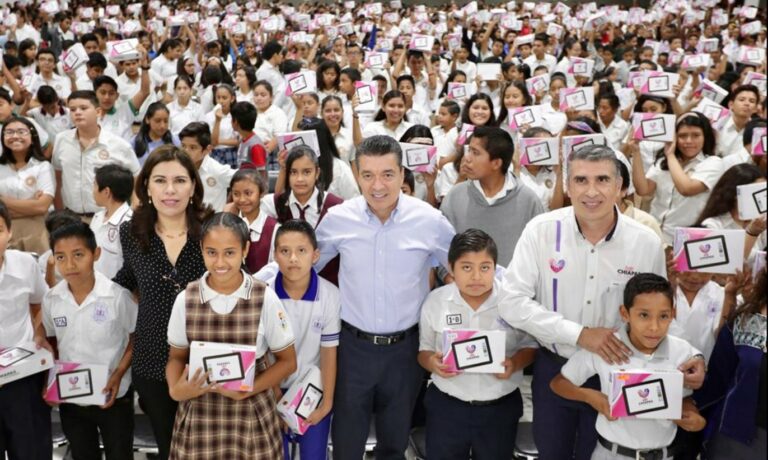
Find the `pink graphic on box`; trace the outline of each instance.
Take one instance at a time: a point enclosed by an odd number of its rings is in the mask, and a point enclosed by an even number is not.
[[[435,170],[435,166],[437,150],[437,147],[432,146],[426,148],[429,161],[428,163],[420,166],[413,167],[412,171],[420,173],[429,173]]]
[[[712,233],[709,229],[702,229],[688,228],[686,229],[680,229],[678,233],[675,234],[674,257],[675,268],[678,272],[695,271],[690,269],[689,262],[684,249],[684,242],[694,240],[704,239]],[[699,247],[700,251],[708,250],[712,247],[708,244],[704,244]]]
[[[648,120],[653,119],[658,117],[658,114],[652,113],[633,113],[632,119],[633,139],[637,140],[641,140],[645,138],[643,134],[642,122]],[[659,117],[659,118],[663,124],[663,120]]]
[[[538,164],[549,164],[549,162],[543,163],[539,161],[535,162],[532,162],[528,154],[529,147],[535,146],[541,144],[548,144],[548,139],[534,138],[520,138],[519,143],[520,149],[522,153],[520,159],[520,165],[523,166]],[[555,157],[555,161],[559,162],[559,151],[557,151],[557,144],[553,145],[549,145],[549,148],[555,152],[550,151],[550,155]]]
[[[447,366],[444,370],[445,372],[454,373],[459,373],[463,371],[458,369],[455,356],[452,350],[452,345],[454,342],[467,340],[475,337],[478,333],[478,331],[470,330],[450,330],[444,332],[443,339],[443,345],[442,349],[443,353],[443,363]],[[477,350],[467,348],[467,352],[470,354]]]
[[[640,374],[620,374],[613,380],[610,393],[615,399],[610,402],[611,417],[631,417],[627,411],[626,403],[622,389],[624,386],[640,384],[653,374],[648,373]],[[647,397],[649,393],[649,389],[638,389],[638,393],[641,398]]]
[[[243,379],[219,383],[218,386],[224,389],[236,391],[250,391],[252,388],[252,384],[248,384],[244,382],[252,382],[255,376],[256,353],[253,351],[237,351],[240,355],[243,368]],[[226,377],[224,374],[222,377]]]
[[[475,126],[467,123],[463,124],[457,140],[459,145],[464,145],[473,132],[474,132]]]
[[[58,387],[56,384],[56,375],[60,373],[69,372],[76,370],[82,366],[78,363],[56,361],[53,368],[49,372],[47,391],[44,400],[56,403],[63,402],[60,397]],[[73,385],[78,382],[69,381]],[[76,379],[79,377],[70,377],[70,379]]]
[[[766,149],[766,135],[768,130],[764,127],[760,128],[755,128],[753,133],[752,142],[752,155],[759,156],[764,156],[767,154]]]
[[[290,403],[289,409],[292,414],[300,404],[303,398],[305,388],[300,388],[297,393],[293,399]],[[311,425],[306,422],[305,420],[300,417],[296,416],[297,422],[298,434],[302,435],[308,430]],[[311,402],[308,399],[307,402]]]

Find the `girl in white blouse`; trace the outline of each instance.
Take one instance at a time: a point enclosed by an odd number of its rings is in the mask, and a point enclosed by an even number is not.
[[[405,105],[405,98],[403,94],[396,90],[391,90],[385,94],[382,101],[382,105],[375,117],[373,122],[367,123],[363,132],[363,137],[370,137],[376,135],[388,135],[395,139],[399,139],[412,124],[407,121]]]
[[[42,253],[48,250],[44,221],[46,215],[55,195],[55,177],[51,164],[44,159],[37,130],[31,122],[23,118],[14,117],[2,126],[2,155],[0,155],[0,197],[11,213],[14,232],[10,241],[11,247],[30,252]]]
[[[253,100],[258,112],[254,130],[259,137],[264,141],[267,152],[272,152],[277,146],[277,134],[283,133],[288,130],[288,118],[283,110],[273,104],[273,89],[271,84],[264,80],[260,80],[255,85],[253,89]]]

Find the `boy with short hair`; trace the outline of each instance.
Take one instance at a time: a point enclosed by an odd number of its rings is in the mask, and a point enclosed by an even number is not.
[[[100,458],[99,433],[103,442],[107,459],[125,459],[133,457],[133,396],[129,389],[131,381],[129,370],[133,351],[133,335],[137,314],[137,306],[130,293],[93,268],[100,254],[94,234],[84,222],[75,222],[55,230],[49,239],[57,267],[65,278],[45,295],[42,305],[42,321],[47,335],[56,348],[57,360],[88,365],[103,365],[108,367],[110,374],[105,388],[93,388],[94,393],[104,393],[106,404],[83,406],[66,403],[59,404],[63,430],[70,444],[74,458]]]
[[[191,122],[178,133],[182,149],[188,154],[197,168],[204,191],[203,203],[210,205],[216,211],[222,211],[227,201],[227,189],[236,170],[213,159],[209,155],[213,149],[211,142],[211,134],[209,124],[202,122]]]
[[[435,126],[430,129],[437,148],[438,166],[440,169],[446,163],[451,161],[456,145],[456,141],[458,137],[458,129],[456,124],[461,112],[461,108],[456,101],[448,100],[444,100],[441,104],[435,116]]]
[[[128,202],[133,192],[134,180],[130,171],[125,167],[115,164],[109,164],[95,169],[95,180],[93,190],[93,194],[96,204],[104,209],[96,213],[90,223],[90,227],[96,236],[97,244],[102,251],[101,256],[96,262],[96,270],[104,274],[107,278],[112,279],[123,265],[122,249],[119,238],[119,228],[122,223],[131,219],[132,215],[132,210]]]
[[[684,398],[681,420],[638,419],[634,418],[615,419],[611,417],[608,396],[610,385],[609,378],[612,371],[629,368],[643,369],[674,370],[690,358],[699,355],[698,351],[685,340],[666,334],[675,316],[672,287],[668,281],[659,275],[648,273],[641,273],[634,276],[628,281],[624,290],[624,301],[620,308],[621,317],[626,324],[615,335],[632,350],[628,363],[608,364],[597,354],[581,349],[570,358],[550,384],[553,391],[563,398],[587,403],[599,413],[596,424],[599,441],[592,456],[592,460],[606,460],[620,458],[639,458],[644,455],[662,460],[674,458],[679,447],[672,445],[678,426],[687,431],[701,431],[706,423],[689,397]],[[589,378],[596,374],[600,377],[602,391],[579,387]]]
[[[418,361],[423,368],[432,373],[432,383],[427,390],[425,401],[427,420],[426,427],[427,457],[432,458],[470,458],[470,450],[475,458],[512,459],[518,421],[523,411],[519,387],[523,379],[523,369],[533,362],[537,343],[530,335],[511,327],[499,317],[500,283],[495,278],[497,249],[493,239],[481,230],[471,229],[454,236],[449,249],[448,257],[455,282],[431,292],[423,304],[419,326],[420,339]],[[505,356],[491,358],[504,365],[505,370],[503,374],[449,373],[443,363],[442,344],[443,332],[447,329],[468,329],[482,331],[500,330],[505,332]]]
[[[241,101],[236,103],[231,107],[232,123],[232,127],[240,137],[241,143],[237,150],[238,166],[244,163],[252,163],[267,180],[266,169],[266,151],[263,140],[253,131],[257,116],[257,110],[255,106],[249,102]]]
[[[93,87],[98,99],[102,113],[100,124],[103,128],[129,141],[133,135],[132,126],[144,102],[150,94],[150,82],[148,70],[143,70],[141,77],[141,86],[134,96],[126,102],[121,101],[117,82],[111,77],[104,75],[98,77],[94,80]]]

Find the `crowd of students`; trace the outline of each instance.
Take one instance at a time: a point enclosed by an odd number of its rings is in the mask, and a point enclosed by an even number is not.
[[[74,459],[132,459],[134,398],[149,418],[161,458],[286,458],[325,459],[331,439],[334,459],[360,459],[374,421],[377,458],[404,458],[412,426],[426,426],[426,456],[431,459],[512,459],[521,408],[523,369],[532,370],[534,436],[541,460],[636,458],[765,459],[768,421],[766,354],[766,215],[745,221],[739,217],[736,188],[766,180],[766,10],[752,1],[662,0],[644,8],[586,3],[472,2],[429,7],[391,2],[282,5],[257,2],[186,1],[124,4],[49,0],[5,2],[0,12],[0,124],[0,350],[33,341],[62,361],[106,365],[110,371],[102,407],[60,403],[61,422]],[[0,386],[0,453],[13,460],[52,458],[50,408],[41,396],[47,377],[39,373]],[[607,400],[610,372],[626,367],[683,371],[685,386],[680,420],[614,419]],[[745,267],[734,275],[677,271],[670,258],[676,230],[684,226],[743,231]],[[258,358],[252,392],[237,392],[209,383],[206,371],[188,367],[192,341],[255,345]],[[444,330],[503,331],[506,345],[498,374],[456,372],[445,362]],[[323,395],[304,435],[293,434],[277,416],[276,402],[313,365],[321,370]],[[671,142],[639,138],[632,123],[636,114],[673,115]],[[523,143],[531,138],[557,139],[557,165],[537,165],[523,160]],[[592,90],[594,108],[574,109],[564,96],[573,87]],[[676,84],[656,95],[636,80],[654,71]],[[318,144],[284,148],[283,134],[309,130]],[[598,135],[605,141],[567,152],[561,138]],[[428,147],[428,165],[413,165],[402,143]],[[312,91],[293,92],[297,74],[316,81]],[[124,60],[113,44],[131,38],[132,56]],[[74,69],[68,64],[81,46],[87,56]],[[537,114],[519,123],[521,107]]]

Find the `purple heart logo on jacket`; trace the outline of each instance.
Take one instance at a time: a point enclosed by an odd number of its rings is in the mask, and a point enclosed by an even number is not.
[[[708,253],[710,251],[711,247],[711,245],[709,244],[705,244],[700,246],[699,247],[700,251],[704,253]]]
[[[556,261],[555,259],[550,259],[549,262],[550,267],[553,272],[558,273],[563,269],[565,265],[565,261],[564,259],[560,259]]]

